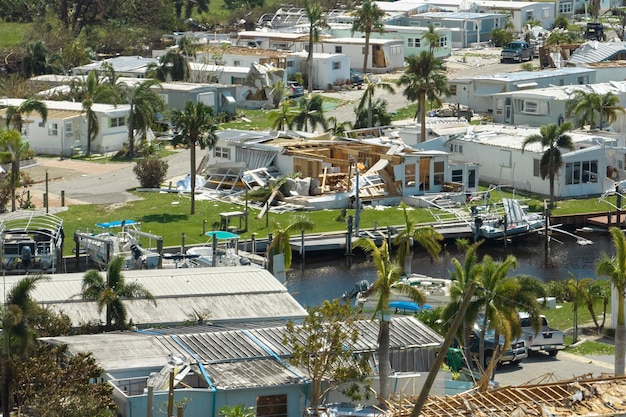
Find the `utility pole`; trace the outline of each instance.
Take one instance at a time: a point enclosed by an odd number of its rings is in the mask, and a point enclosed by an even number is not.
[[[463,299],[460,307],[445,338],[439,354],[437,355],[418,398],[414,407],[409,417],[418,417],[431,389],[437,375],[445,358],[447,352],[450,347],[458,329],[463,321],[466,311],[472,298],[477,285],[474,281],[470,285]]]

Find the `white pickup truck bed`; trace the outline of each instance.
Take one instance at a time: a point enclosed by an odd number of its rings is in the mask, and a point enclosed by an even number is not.
[[[530,320],[527,313],[520,313],[520,322],[524,340],[527,342],[528,349],[532,351],[544,351],[552,356],[556,356],[559,350],[565,349],[564,333],[562,331],[550,328],[546,319],[545,316],[541,316],[542,325],[538,333],[535,333],[535,331],[530,324]]]

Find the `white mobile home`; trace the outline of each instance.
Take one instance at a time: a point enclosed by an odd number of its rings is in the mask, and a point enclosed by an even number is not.
[[[493,95],[504,92],[526,90],[548,87],[552,85],[562,86],[571,85],[581,85],[595,83],[595,70],[584,68],[567,67],[540,71],[523,71],[511,73],[504,73],[455,79],[448,82],[451,94],[449,102],[463,104],[468,106],[477,112],[493,112],[494,108]]]
[[[328,89],[334,85],[342,85],[350,82],[350,73],[351,63],[350,59],[346,54],[336,53],[319,53],[317,52],[313,54],[313,90],[323,90]],[[305,74],[307,73],[306,60],[308,53],[304,52],[292,54],[298,58],[298,64],[296,68],[291,68],[288,76],[292,76],[298,71],[304,74],[305,81],[307,78]]]
[[[377,73],[385,73],[404,68],[404,60],[403,41],[391,39],[380,39],[372,38],[369,45],[370,51],[368,58],[368,72]],[[315,52],[335,54],[346,54],[349,58],[351,67],[359,70],[363,70],[363,50],[365,43],[365,38],[324,38],[314,45]]]
[[[243,31],[237,33],[237,37],[234,41],[234,46],[253,48],[268,49],[292,52],[299,52],[304,50],[308,45],[308,33],[292,33],[284,32],[262,31]]]
[[[146,58],[139,56],[119,56],[76,67],[71,70],[72,75],[85,75],[94,70],[98,72],[101,76],[105,74],[105,66],[110,66],[115,72],[119,76],[131,78],[146,78],[146,75],[149,70],[150,65],[158,64],[158,59],[150,58]]]
[[[70,156],[77,151],[85,152],[87,147],[87,123],[81,103],[56,101],[44,101],[50,113],[48,120],[44,123],[37,113],[33,113],[29,116],[23,132],[32,150],[40,154]],[[91,143],[92,152],[99,153],[114,152],[122,149],[123,145],[128,139],[127,119],[130,107],[129,105],[113,105],[96,103],[92,108],[96,115],[99,125],[99,132]],[[6,106],[18,106],[25,100],[21,99],[5,99],[0,101],[0,117],[6,118]]]

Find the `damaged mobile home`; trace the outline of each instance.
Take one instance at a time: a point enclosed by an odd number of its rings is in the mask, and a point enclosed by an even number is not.
[[[418,150],[408,146],[398,137],[382,128],[374,128],[348,132],[349,137],[337,138],[327,134],[314,134],[303,132],[242,131],[232,130],[217,132],[218,140],[214,148],[209,151],[208,162],[203,172],[207,179],[206,186],[215,190],[229,192],[268,186],[277,179],[295,173],[300,174],[294,179],[288,178],[282,190],[283,202],[307,209],[335,209],[348,207],[355,198],[357,188],[361,204],[382,205],[398,204],[404,197],[449,191],[470,192],[477,190],[477,166],[470,163],[458,164],[449,160],[448,152]]]

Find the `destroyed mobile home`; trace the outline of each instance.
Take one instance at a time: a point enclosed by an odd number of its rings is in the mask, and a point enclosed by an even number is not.
[[[470,184],[471,178],[476,178],[476,167],[471,164],[456,165],[448,159],[447,152],[418,150],[408,146],[399,138],[378,128],[348,132],[347,137],[339,138],[326,134],[319,135],[304,132],[240,131],[231,130],[219,132],[217,145],[209,151],[208,160],[201,170],[206,179],[205,187],[225,194],[264,188],[270,190],[270,203],[288,208],[314,210],[354,207],[357,188],[360,204],[373,205],[387,205],[398,204],[404,197],[449,191],[471,192],[478,184]]]

